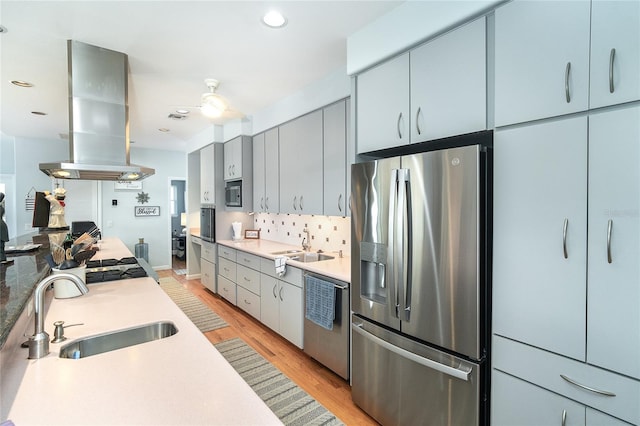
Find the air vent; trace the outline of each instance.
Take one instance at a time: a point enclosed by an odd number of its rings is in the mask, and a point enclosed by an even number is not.
[[[168,116],[168,118],[179,121],[182,120],[186,120],[188,116],[174,113],[170,113]]]

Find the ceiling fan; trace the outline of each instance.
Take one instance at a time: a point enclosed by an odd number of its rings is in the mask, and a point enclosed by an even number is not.
[[[199,106],[189,107],[184,108],[199,108],[201,113],[206,117],[211,119],[222,118],[240,118],[244,117],[244,114],[230,108],[227,99],[217,93],[216,92],[221,83],[217,79],[207,78],[204,81],[209,91],[202,94],[200,104]]]

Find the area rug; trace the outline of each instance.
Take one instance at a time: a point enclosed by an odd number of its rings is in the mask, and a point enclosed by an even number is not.
[[[223,320],[196,296],[184,287],[172,277],[164,277],[160,279],[160,286],[170,297],[176,304],[203,333],[209,331],[228,326],[228,324]]]
[[[240,338],[233,338],[214,345],[223,356],[285,425],[344,425],[337,417],[304,391]]]
[[[175,274],[180,275],[185,275],[187,274],[187,270],[185,269],[175,269],[174,272]]]

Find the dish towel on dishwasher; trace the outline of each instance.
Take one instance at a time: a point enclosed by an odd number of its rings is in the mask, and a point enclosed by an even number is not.
[[[305,295],[306,306],[305,311],[305,317],[316,324],[328,330],[332,330],[335,317],[335,289],[333,283],[310,276],[306,276]]]
[[[275,265],[275,271],[278,276],[281,277],[285,274],[286,270],[286,261],[287,257],[283,256],[278,256],[274,259]]]

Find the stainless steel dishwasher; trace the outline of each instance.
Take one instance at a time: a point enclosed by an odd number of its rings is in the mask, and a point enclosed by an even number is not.
[[[312,277],[333,284],[335,293],[335,316],[332,330],[329,330],[304,317],[304,352],[345,379],[349,379],[349,340],[350,322],[349,311],[350,307],[349,288],[350,284],[321,275],[305,272],[305,313],[307,309],[306,303],[307,277]]]

